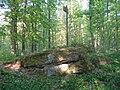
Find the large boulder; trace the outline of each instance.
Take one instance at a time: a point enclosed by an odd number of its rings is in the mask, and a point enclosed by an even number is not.
[[[85,58],[81,56],[80,56],[76,53],[77,54],[71,53],[67,55],[62,55],[66,57],[62,57],[61,55],[61,59],[59,59],[59,55],[57,56],[56,54],[52,55],[54,54],[49,54],[48,57],[48,62],[47,60],[44,64],[44,68],[43,69],[45,72],[47,76],[56,75],[56,76],[60,75],[69,74],[78,74],[87,72],[91,70],[95,69],[97,61],[98,60],[96,60]],[[57,58],[58,59],[55,59],[55,55]]]
[[[39,53],[37,53],[30,55],[24,56],[21,58],[20,59],[22,66],[22,67],[26,67],[40,65],[46,63],[47,60],[48,62],[49,55],[53,54],[55,59],[57,62],[61,61],[65,62],[66,61],[74,61],[79,59],[77,58],[82,58],[81,55],[84,54],[89,53],[89,50],[86,48],[78,47],[80,48],[63,48],[57,49],[47,50],[43,52]]]
[[[24,73],[24,72],[30,74],[34,74],[50,76],[54,75],[56,76],[70,74],[77,74],[84,73],[91,70],[95,69],[96,65],[96,63],[97,65],[99,60],[92,59],[84,57],[85,54],[89,54],[90,53],[88,49],[86,48],[81,47],[77,48],[64,48],[48,50],[45,51],[40,53],[36,53],[31,55],[21,57],[20,59],[16,60],[18,62],[19,60],[19,65],[21,68],[19,70]],[[16,64],[15,64],[11,66],[16,66]]]

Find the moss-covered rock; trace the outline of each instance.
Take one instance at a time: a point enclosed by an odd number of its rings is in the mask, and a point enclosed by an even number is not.
[[[88,48],[79,47],[77,48],[73,47],[75,48],[63,48],[47,50],[40,53],[36,53],[31,55],[23,56],[19,59],[15,61],[20,61],[21,67],[22,67],[21,71],[24,72],[28,72],[28,74],[49,75],[47,76],[56,75],[60,75],[76,73],[83,73],[94,69],[97,65],[99,61],[99,60],[91,58],[89,58],[85,57],[85,54],[89,54],[90,52],[90,51],[86,49]],[[27,68],[29,69],[24,69]]]
[[[74,56],[79,57],[77,56],[81,56],[81,54],[84,54],[89,52],[86,48],[82,48],[81,47],[77,48],[68,48],[54,49],[45,51],[41,53],[36,53],[31,55],[25,56],[23,56],[20,60],[22,64],[22,67],[26,67],[30,66],[39,65],[45,63],[48,59],[48,54],[53,53],[54,54],[56,59],[58,62],[61,61],[68,60],[69,61],[75,58],[74,57]]]

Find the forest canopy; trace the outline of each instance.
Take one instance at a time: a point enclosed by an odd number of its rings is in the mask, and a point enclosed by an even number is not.
[[[0,29],[0,49],[1,49],[0,53],[3,54],[6,52],[9,54],[19,55],[24,54],[28,54],[36,52],[42,51],[45,49],[60,47],[69,47],[73,46],[74,47],[82,45],[89,47],[90,47],[95,51],[99,51],[103,52],[110,51],[118,51],[120,46],[119,31],[120,33],[119,25],[120,27],[120,5],[119,7],[120,1],[118,0],[65,0],[1,0],[0,2],[1,12],[0,10],[1,17],[0,15],[1,20]],[[66,12],[63,7],[66,7],[68,11]]]
[[[120,28],[120,0],[0,0],[0,90],[120,90]]]

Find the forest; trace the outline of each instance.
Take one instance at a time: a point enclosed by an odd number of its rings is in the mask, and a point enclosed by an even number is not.
[[[120,0],[0,0],[0,90],[120,90],[120,28]]]

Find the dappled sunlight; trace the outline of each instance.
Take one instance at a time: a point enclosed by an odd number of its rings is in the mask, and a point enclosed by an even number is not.
[[[60,51],[68,51],[68,49],[66,48],[61,48]]]
[[[73,65],[69,65],[69,70],[68,68],[67,73],[77,73],[78,71],[78,67],[76,65],[72,64]]]
[[[61,61],[65,60],[62,56],[58,56],[58,60]]]
[[[108,61],[104,59],[100,59],[102,60],[99,60],[99,64],[101,65],[105,65],[108,64]]]
[[[8,68],[12,66],[12,64],[8,64],[3,67]]]
[[[0,0],[0,62],[0,90],[120,90],[120,36],[120,0]]]
[[[60,72],[64,72],[68,74],[75,73],[78,71],[78,67],[74,66],[76,65],[66,64],[62,64],[58,66],[60,70]]]
[[[69,67],[69,64],[61,64],[60,66],[59,64],[59,69],[62,71],[67,71]]]
[[[11,69],[12,70],[16,70],[20,69],[21,63],[20,61],[16,61],[15,63],[11,64],[7,64],[3,67]]]

